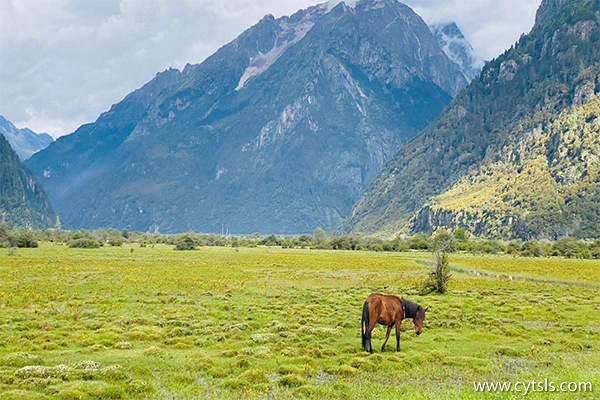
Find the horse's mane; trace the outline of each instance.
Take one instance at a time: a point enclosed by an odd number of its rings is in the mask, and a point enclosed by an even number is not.
[[[420,306],[419,305],[408,300],[404,298],[402,298],[402,304],[405,311],[405,318],[414,318],[417,316],[417,312]]]

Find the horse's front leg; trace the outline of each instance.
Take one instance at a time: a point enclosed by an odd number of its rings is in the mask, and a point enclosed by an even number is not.
[[[389,338],[391,331],[391,330],[394,325],[394,324],[393,324],[387,327],[386,337],[382,346],[381,352],[384,352],[384,349],[387,342]]]

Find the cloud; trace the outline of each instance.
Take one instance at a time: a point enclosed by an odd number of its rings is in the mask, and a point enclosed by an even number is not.
[[[99,114],[154,77],[156,73],[170,67],[181,68],[187,63],[198,63],[269,13],[279,17],[324,1],[311,0],[104,0],[0,0],[0,112],[18,126],[58,136],[72,132],[83,123],[94,121]],[[539,0],[405,0],[429,22],[451,19],[456,21],[481,57],[490,58],[507,48],[532,26],[534,12]]]
[[[491,59],[497,56],[516,42],[522,33],[527,33],[533,25],[537,8],[542,0],[406,0],[405,3],[409,5],[428,23],[435,23],[455,21],[478,55],[485,59]]]

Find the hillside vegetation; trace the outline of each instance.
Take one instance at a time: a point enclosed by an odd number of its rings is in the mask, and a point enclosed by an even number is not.
[[[472,194],[468,204],[480,201],[478,215],[486,215],[485,227],[470,222],[463,225],[477,232],[528,237],[553,237],[570,234],[600,237],[600,224],[579,226],[585,215],[596,215],[598,188],[592,184],[593,170],[587,178],[579,176],[580,184],[575,184],[570,176],[565,183],[559,169],[563,166],[572,166],[570,174],[596,162],[591,159],[580,160],[581,152],[593,155],[597,122],[581,119],[576,113],[595,114],[596,102],[584,109],[577,107],[589,102],[600,90],[600,4],[591,0],[555,1],[545,0],[540,7],[533,29],[502,55],[485,66],[481,75],[459,94],[438,119],[398,153],[372,186],[357,203],[350,219],[343,224],[342,232],[374,233],[390,236],[411,228],[411,219],[430,199],[445,192],[460,181],[460,189]],[[532,165],[544,161],[532,155],[544,153],[544,149],[532,150],[531,157],[520,166],[516,153],[528,146],[544,146],[546,136],[555,141],[548,144],[549,173],[541,174],[541,166]],[[431,229],[440,222],[452,222],[454,217],[422,215],[412,228]],[[494,180],[510,186],[499,191],[488,178],[491,188],[481,182],[485,177],[475,177],[478,171],[490,171],[488,165],[496,165]],[[581,144],[556,134],[559,124],[588,143]],[[526,194],[519,194],[519,201],[511,199],[491,199],[494,195],[514,193],[527,184]],[[507,227],[498,232],[499,223],[506,223],[510,215],[524,220],[518,228]],[[526,168],[532,175],[530,181],[524,181],[528,173],[509,174],[501,179],[499,173],[501,168],[515,170]],[[430,205],[445,203],[451,206],[458,188]],[[561,211],[561,201],[577,203],[562,207],[563,215],[555,217],[552,213]],[[551,133],[546,126],[562,118]],[[496,210],[500,201],[504,204],[502,210]],[[467,181],[477,185],[468,188]],[[570,122],[569,111],[575,113]],[[587,130],[592,134],[576,133]],[[507,159],[507,153],[516,157]],[[529,194],[540,198],[531,199]]]
[[[517,237],[528,239],[534,237],[546,237],[555,238],[563,236],[588,237],[599,237],[600,222],[600,97],[596,97],[587,104],[565,109],[555,121],[544,121],[518,139],[504,146],[499,155],[462,179],[446,191],[430,200],[412,222],[412,228],[418,230],[434,229],[440,226],[462,227],[484,236],[499,237]]]
[[[16,226],[27,228],[45,228],[54,223],[54,213],[43,188],[39,185],[31,172],[21,164],[17,155],[4,136],[0,134],[0,223],[9,222]]]

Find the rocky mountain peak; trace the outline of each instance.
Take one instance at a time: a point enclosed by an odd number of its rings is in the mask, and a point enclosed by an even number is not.
[[[327,8],[322,5],[318,5],[297,12],[290,16],[286,16],[276,19],[270,14],[266,15],[260,22],[243,33],[235,42],[247,51],[248,59],[247,65],[239,80],[236,90],[241,90],[249,79],[264,72],[292,45],[299,42],[312,28],[318,18],[327,12]]]
[[[450,22],[430,25],[430,28],[441,48],[447,56],[459,66],[465,77],[469,82],[479,75],[484,64],[483,60],[476,56],[475,52],[471,45],[465,37],[462,32],[454,21]]]
[[[4,117],[0,114],[0,134],[6,138],[21,160],[25,160],[35,153],[47,147],[53,142],[53,138],[48,133],[37,133],[27,128],[20,129],[16,127]]]

